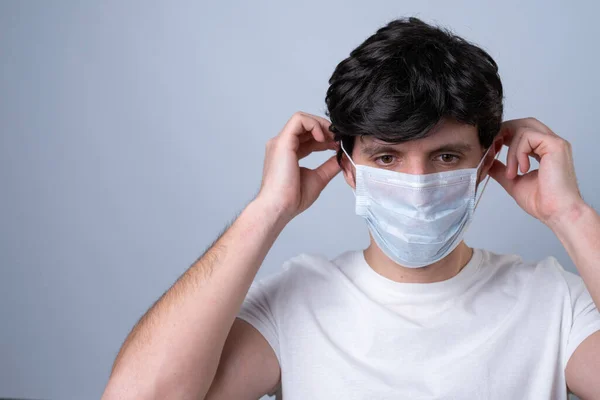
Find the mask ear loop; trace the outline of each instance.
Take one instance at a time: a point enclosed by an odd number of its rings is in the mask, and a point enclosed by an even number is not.
[[[341,148],[345,154],[348,158],[349,160],[355,168],[356,169],[357,167],[355,163],[354,163],[352,159],[348,154],[343,145],[343,141],[341,139],[340,142]]]
[[[476,209],[488,183],[490,179],[490,177],[489,172],[485,182],[480,194],[477,200],[474,208]],[[494,160],[497,160],[501,152],[502,148],[495,154]],[[491,149],[491,145],[486,152],[486,156],[487,155],[487,152]],[[481,166],[481,164],[485,158],[485,155],[480,163]]]
[[[356,165],[345,149],[343,145],[343,141],[340,140],[340,142],[341,148],[355,169],[355,171],[358,171],[358,169]],[[354,188],[352,188],[352,190],[355,196],[356,196],[356,189]]]

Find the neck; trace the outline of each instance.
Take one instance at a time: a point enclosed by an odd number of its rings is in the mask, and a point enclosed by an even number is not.
[[[473,250],[462,241],[451,253],[441,260],[433,264],[419,268],[408,268],[398,264],[384,254],[371,237],[371,244],[364,252],[365,259],[372,269],[379,274],[389,279],[397,282],[414,283],[430,283],[442,281],[452,278],[459,273],[472,257]]]

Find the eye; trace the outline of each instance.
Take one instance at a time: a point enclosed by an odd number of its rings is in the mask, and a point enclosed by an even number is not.
[[[458,156],[451,154],[441,154],[438,158],[442,163],[447,164],[454,164],[458,162],[460,158]]]
[[[375,161],[379,164],[384,166],[391,165],[394,161],[395,157],[391,155],[384,155],[376,157]]]

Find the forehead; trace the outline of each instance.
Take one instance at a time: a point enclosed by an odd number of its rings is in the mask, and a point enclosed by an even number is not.
[[[477,127],[451,120],[443,120],[437,126],[432,129],[427,137],[415,140],[411,140],[400,143],[390,143],[371,136],[365,136],[361,137],[356,141],[356,145],[360,148],[365,148],[379,146],[392,146],[399,151],[407,152],[412,151],[429,151],[434,150],[440,147],[451,146],[456,146],[469,147],[475,150],[481,147],[480,146]]]

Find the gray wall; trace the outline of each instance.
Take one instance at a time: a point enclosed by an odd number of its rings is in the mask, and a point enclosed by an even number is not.
[[[535,116],[572,142],[581,189],[589,203],[599,205],[597,114],[599,82],[597,5],[593,2],[517,1],[494,2],[468,1],[313,1],[297,2],[153,2],[0,2],[0,395],[60,399],[98,399],[117,351],[128,331],[152,302],[177,278],[254,195],[260,182],[264,145],[297,109],[323,115],[327,81],[337,63],[366,37],[395,16],[414,15],[443,24],[486,48],[499,63],[506,91],[506,118]],[[276,272],[284,260],[300,252],[320,252],[332,257],[347,249],[364,247],[368,239],[364,223],[353,213],[353,193],[338,176],[312,208],[291,223],[274,246],[257,278]],[[520,210],[495,182],[491,182],[467,238],[469,244],[534,259],[554,255],[572,271],[573,266],[559,242],[550,231]],[[324,157],[312,157],[306,165],[314,165]]]

